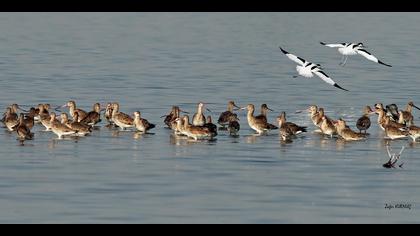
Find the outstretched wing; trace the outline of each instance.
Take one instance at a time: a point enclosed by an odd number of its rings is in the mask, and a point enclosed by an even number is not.
[[[331,48],[342,48],[346,47],[346,44],[345,43],[337,44],[328,44],[324,42],[320,42],[320,44]]]
[[[331,85],[333,85],[333,86],[346,91],[349,91],[345,89],[340,86],[334,81],[326,74],[323,71],[319,70],[317,71],[313,71],[313,73],[322,79],[322,80]]]
[[[360,55],[361,55],[367,59],[374,62],[390,67],[391,67],[393,66],[384,63],[378,59],[370,53],[364,49],[357,49],[356,52]]]
[[[288,52],[284,50],[280,47],[279,47],[282,52],[291,60],[297,63],[298,64],[303,66],[306,62],[307,61],[303,59]]]

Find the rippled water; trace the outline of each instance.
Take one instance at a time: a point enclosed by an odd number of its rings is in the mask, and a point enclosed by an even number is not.
[[[370,131],[370,139],[360,142],[343,142],[313,134],[314,128],[306,113],[294,114],[313,103],[325,107],[328,115],[335,118],[344,117],[353,128],[365,105],[396,103],[403,108],[409,100],[420,103],[418,56],[420,52],[420,15],[416,13],[132,13],[0,13],[0,106],[2,110],[9,104],[18,103],[25,107],[46,102],[59,106],[74,98],[80,107],[89,110],[94,102],[120,101],[122,111],[129,113],[140,110],[143,116],[158,125],[153,134],[140,136],[130,132],[120,132],[103,127],[87,138],[59,140],[52,134],[43,132],[39,125],[34,129],[36,138],[19,147],[15,133],[0,131],[0,223],[300,223],[360,223],[419,222],[420,179],[420,144],[410,144],[410,140],[392,141],[391,145],[396,151],[404,145],[408,146],[402,157],[404,168],[391,170],[381,167],[387,160],[384,137],[375,122]],[[281,111],[287,111],[290,121],[309,126],[310,132],[287,144],[282,143],[277,132],[257,138],[246,124],[245,112],[240,114],[242,129],[238,138],[232,138],[222,131],[214,142],[192,142],[174,138],[159,117],[167,113],[172,105],[179,105],[185,110],[194,111],[197,101],[205,101],[215,120],[231,98],[241,105],[267,103],[274,111],[268,116],[272,122]],[[309,60],[322,64],[329,75],[350,92],[345,93],[315,79],[293,79],[295,65],[278,50],[280,45],[289,51]],[[372,53],[394,67],[388,68],[368,61],[360,57],[351,57],[344,68],[339,66],[340,55],[334,50],[319,45],[319,41],[336,42],[364,42]],[[384,209],[386,204],[412,203],[412,209]],[[420,122],[420,111],[415,111],[416,121]]]

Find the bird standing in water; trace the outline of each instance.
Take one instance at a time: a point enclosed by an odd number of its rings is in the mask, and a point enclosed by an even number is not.
[[[24,141],[27,140],[32,140],[34,136],[34,135],[25,123],[24,116],[24,114],[20,114],[19,119],[19,124],[16,128],[16,130],[18,137],[19,142],[20,140],[21,145],[23,145]]]
[[[359,129],[360,133],[362,133],[362,131],[366,131],[364,133],[366,134],[368,129],[369,129],[371,125],[371,121],[369,116],[374,113],[370,106],[366,106],[363,111],[364,113],[362,117],[358,119],[358,120],[356,123],[357,128]]]

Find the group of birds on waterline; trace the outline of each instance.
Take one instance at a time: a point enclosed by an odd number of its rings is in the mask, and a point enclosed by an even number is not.
[[[105,109],[101,109],[101,105],[97,103],[93,105],[93,110],[89,112],[77,108],[75,101],[70,101],[64,105],[53,109],[61,113],[60,108],[69,108],[69,114],[62,112],[58,118],[56,112],[50,112],[51,106],[47,104],[40,104],[26,112],[16,104],[8,106],[3,116],[2,121],[9,132],[16,132],[19,142],[24,145],[25,140],[33,140],[35,135],[31,131],[37,122],[42,124],[47,132],[51,131],[61,139],[66,136],[75,136],[80,137],[87,136],[94,131],[95,126],[102,121],[101,112],[105,112],[103,116],[108,122],[108,127],[118,127],[122,130],[131,129],[141,133],[146,133],[157,126],[142,117],[139,111],[133,113],[132,116],[120,111],[119,103],[108,103]],[[262,135],[278,128],[281,140],[290,142],[299,134],[307,132],[307,127],[286,121],[286,112],[281,112],[276,120],[277,126],[268,122],[268,111],[273,111],[265,104],[261,104],[261,111],[260,115],[255,115],[255,107],[252,103],[244,107],[237,106],[233,101],[228,101],[227,111],[221,113],[217,122],[222,127],[213,124],[211,116],[204,116],[205,103],[200,102],[191,121],[188,115],[181,116],[181,113],[190,114],[182,110],[177,106],[173,106],[170,113],[161,117],[168,128],[172,130],[176,136],[185,136],[189,139],[198,140],[211,140],[218,135],[218,131],[227,130],[231,136],[237,136],[240,129],[239,119],[235,111],[247,110],[247,119],[249,127],[255,131],[257,135]],[[385,107],[380,103],[374,104],[374,111],[369,105],[364,108],[362,117],[357,120],[356,125],[359,132],[352,130],[344,119],[340,118],[336,120],[326,116],[324,108],[312,105],[307,110],[314,125],[319,128],[314,132],[332,137],[337,136],[346,141],[355,141],[367,139],[369,135],[367,131],[371,125],[370,115],[378,114],[377,124],[385,133],[385,138],[393,140],[411,137],[414,143],[420,138],[420,127],[414,126],[413,108],[419,109],[413,102],[409,102],[405,110],[399,110],[396,104],[390,104]],[[311,78],[315,75],[319,77],[325,82],[339,89],[349,91],[339,85],[326,74],[320,64],[315,64],[288,52],[280,47],[281,51],[291,60],[298,64],[296,68],[298,74],[306,78]],[[360,55],[371,61],[390,67],[391,65],[384,63],[367,51],[363,43],[345,43],[333,44],[321,42],[325,47],[338,48],[338,52],[342,55],[341,66],[345,66],[349,56]],[[398,154],[391,154],[388,146],[386,146],[390,160],[382,166],[386,168],[394,168],[404,149]],[[18,114],[19,110],[25,112]]]
[[[89,112],[76,108],[76,101],[69,101],[64,105],[53,109],[57,111],[63,108],[68,108],[68,113],[62,112],[59,116],[51,110],[50,104],[39,104],[37,108],[33,107],[28,111],[23,110],[16,104],[7,107],[2,120],[9,132],[16,132],[19,141],[23,145],[25,140],[34,140],[34,135],[30,130],[38,123],[45,127],[45,131],[51,131],[61,139],[66,136],[88,136],[101,121],[105,118],[109,126],[123,130],[130,129],[142,133],[146,133],[157,126],[142,117],[140,112],[136,111],[131,115],[121,112],[119,103],[108,103],[103,110],[99,103],[93,104],[93,110]],[[255,107],[252,103],[243,107],[237,106],[234,101],[229,101],[225,112],[221,113],[217,122],[219,126],[213,124],[211,116],[205,116],[204,111],[209,111],[202,102],[198,103],[196,111],[191,120],[188,112],[181,110],[179,106],[173,106],[169,114],[162,116],[164,124],[178,136],[185,136],[189,139],[198,140],[211,140],[218,135],[219,130],[225,131],[233,136],[237,136],[240,129],[239,118],[237,112],[247,110],[247,121],[250,128],[255,131],[257,135],[264,135],[273,130],[278,130],[282,140],[290,142],[299,134],[307,132],[307,127],[287,121],[285,112],[281,112],[277,117],[275,124],[271,124],[268,119],[268,112],[273,110],[269,108],[267,104],[261,104],[261,114],[255,115]],[[385,131],[385,138],[393,140],[411,137],[414,143],[420,138],[420,128],[414,125],[413,107],[420,110],[411,100],[405,110],[399,110],[396,104],[391,104],[384,107],[381,103],[374,104],[374,111],[369,105],[364,108],[362,116],[357,120],[356,125],[359,132],[352,130],[343,118],[333,119],[326,116],[324,108],[312,105],[306,110],[312,122],[318,129],[314,131],[332,138],[337,136],[347,141],[355,141],[367,139],[369,135],[367,131],[371,126],[370,116],[374,114],[378,116],[377,122],[380,128]]]
[[[306,78],[311,78],[315,75],[322,79],[325,82],[335,87],[345,91],[349,91],[339,85],[324,72],[322,66],[308,61],[296,55],[292,54],[280,47],[280,50],[291,60],[298,64],[296,67],[298,74]],[[392,66],[383,62],[366,50],[367,47],[362,43],[338,43],[334,44],[330,43],[320,42],[324,46],[332,48],[338,48],[338,52],[343,56],[340,63],[341,66],[345,66],[347,62],[349,56],[360,55],[371,61],[390,67]],[[299,76],[293,76],[295,78]]]

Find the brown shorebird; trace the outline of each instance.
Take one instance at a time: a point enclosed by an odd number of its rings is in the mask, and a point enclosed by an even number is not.
[[[34,120],[39,123],[42,119],[42,117],[45,118],[47,117],[49,120],[50,115],[49,114],[50,104],[39,104],[35,110],[35,115]]]
[[[218,132],[217,134],[217,127],[216,125],[212,123],[212,119],[211,116],[207,116],[206,124],[203,126],[206,127],[215,135],[213,136],[217,136]]]
[[[134,120],[133,122],[136,129],[141,132],[146,133],[151,129],[155,128],[156,127],[155,124],[152,124],[148,122],[148,120],[141,118],[141,113],[138,111],[134,113]]]
[[[322,118],[324,115],[324,110],[323,108],[319,108],[315,105],[311,105],[308,109],[307,111],[310,113],[311,119],[314,125],[318,127],[320,127],[321,126]]]
[[[382,130],[386,130],[385,129],[384,125],[385,123],[386,112],[381,103],[376,103],[374,107],[375,107],[375,112],[378,116],[377,122],[379,126]]]
[[[257,115],[256,118],[259,119],[260,119],[266,122],[268,121],[267,117],[268,115],[268,111],[273,111],[273,110],[269,108],[267,104],[262,104],[260,110],[260,115]]]
[[[19,117],[10,106],[6,110],[6,112],[4,118],[4,123],[9,131],[14,131],[16,127],[19,123]]]
[[[24,114],[20,114],[19,119],[19,124],[16,128],[17,135],[22,145],[25,140],[32,140],[35,134],[31,133],[31,129],[27,127],[26,123],[25,125]]]
[[[235,113],[233,112],[235,108],[240,109],[234,102],[235,101],[229,101],[227,107],[227,111],[223,112],[219,117],[218,122],[218,124],[224,127],[229,124],[229,121],[233,118],[230,118],[235,116]]]
[[[180,114],[180,108],[177,106],[173,106],[170,113],[167,115],[162,116],[161,118],[165,117],[164,122],[169,128],[174,129],[176,125],[173,124],[176,119],[179,118]]]
[[[90,112],[79,122],[87,125],[93,126],[101,122],[100,114],[101,112],[101,107],[99,103],[95,103],[93,106],[93,111]],[[79,115],[80,117],[80,113],[78,111]]]
[[[286,114],[287,113],[283,112],[277,118],[277,119],[279,126],[279,127],[283,127],[283,129],[285,129],[290,130],[292,135],[296,135],[305,132],[307,132],[307,127],[296,125],[296,124],[291,122],[287,122],[286,118]]]
[[[420,138],[420,127],[414,126],[410,126],[408,129],[409,135],[413,140],[413,142],[416,142],[417,139]]]
[[[184,124],[184,118],[186,117],[181,118],[179,117],[175,119],[175,121],[177,124],[175,130],[174,128],[174,132],[176,135],[183,136],[187,136],[187,135],[184,128],[185,127]]]
[[[368,129],[370,128],[371,124],[370,115],[374,113],[370,106],[366,106],[363,111],[364,113],[362,117],[357,120],[356,124],[357,127],[359,130],[361,134],[363,130],[365,131],[364,133],[366,134]]]
[[[30,130],[34,127],[35,123],[34,117],[36,116],[36,109],[32,107],[31,109],[30,107],[29,113],[27,113],[24,117],[24,121],[23,121],[25,124],[29,129]]]
[[[39,118],[42,125],[46,128],[45,131],[51,131],[51,116],[48,110],[49,110],[50,106],[45,104],[41,104],[39,107]]]
[[[406,127],[406,125],[402,124],[399,123],[391,120],[391,117],[387,116],[385,116],[383,120],[383,125],[384,127],[388,126],[392,126],[397,128],[400,129],[405,129]]]
[[[74,113],[77,111],[79,115],[79,120],[76,121],[79,122],[84,119],[87,115],[87,112],[81,109],[78,109],[76,106],[76,105],[75,101],[70,101],[65,105],[61,107],[65,108],[63,107],[68,107],[70,115],[74,121]]]
[[[227,128],[230,134],[231,135],[236,136],[240,129],[239,118],[238,119],[237,114],[233,114],[235,115],[229,117],[228,119],[229,123],[228,124],[228,128]]]
[[[413,112],[413,107],[420,110],[420,108],[415,105],[414,104],[411,100],[407,105],[406,110],[404,111],[400,111],[399,114],[399,123],[404,124],[405,124],[408,126],[414,125],[414,118],[412,114]]]
[[[366,138],[365,134],[363,134],[355,132],[348,127],[343,119],[340,119],[333,123],[336,128],[338,135],[347,141],[355,141],[362,140]]]
[[[51,127],[52,132],[56,134],[60,140],[61,139],[65,136],[73,135],[77,133],[78,132],[74,130],[61,123],[57,120],[56,119],[56,115],[53,111],[50,115],[51,117],[50,121]]]
[[[106,107],[105,113],[104,116],[108,122],[108,125],[112,125],[114,123],[112,119],[113,108],[113,104],[112,103],[108,103]]]
[[[198,104],[197,111],[194,115],[192,120],[192,124],[195,126],[203,126],[206,122],[206,117],[204,115],[203,110],[205,106],[205,104],[201,102]],[[210,110],[206,108],[207,111],[211,112]]]
[[[248,104],[247,107],[241,108],[242,109],[246,109],[248,110],[247,114],[247,118],[249,126],[259,134],[262,134],[267,132],[270,130],[274,129],[278,129],[279,128],[275,126],[268,123],[266,117],[260,116],[254,117],[255,108],[253,104]]]
[[[162,116],[161,118],[165,117],[164,122],[170,129],[175,130],[177,125],[176,119],[180,117],[180,112],[188,114],[188,112],[184,111],[179,108],[179,106],[173,106],[171,110],[170,114]]]
[[[119,105],[118,103],[114,103],[113,106],[112,120],[113,120],[115,124],[116,125],[122,129],[120,130],[124,130],[128,128],[133,128],[135,127],[134,123],[134,119],[128,115],[119,111]]]
[[[61,123],[65,125],[71,129],[75,131],[77,131],[77,136],[85,136],[91,133],[92,131],[92,127],[83,123],[77,122],[78,118],[78,112],[75,112],[75,120],[72,122],[69,121],[68,116],[66,113],[62,113],[61,116]]]
[[[19,117],[18,116],[18,110],[20,110],[25,111],[21,109],[20,109],[18,105],[16,104],[14,104],[10,105],[10,106],[6,108],[6,112],[4,114],[2,119],[1,120],[4,124],[6,120],[6,116],[9,116],[9,119],[13,117],[13,118],[17,118],[14,120],[18,121]]]
[[[208,127],[191,125],[189,122],[189,118],[186,114],[183,119],[184,119],[184,127],[182,132],[190,138],[192,138],[196,140],[203,139],[212,139],[216,134],[209,129]]]
[[[324,115],[322,118],[322,121],[320,127],[322,133],[326,135],[329,135],[332,139],[333,135],[337,134],[337,130],[334,124],[334,121]]]
[[[384,118],[385,122],[381,125],[383,126],[385,130],[386,136],[393,140],[405,138],[409,136],[409,132],[406,128],[405,125],[394,122],[389,119],[391,118],[387,116]]]

